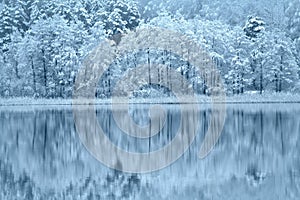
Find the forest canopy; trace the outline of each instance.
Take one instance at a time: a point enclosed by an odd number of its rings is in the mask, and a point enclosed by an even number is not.
[[[208,52],[221,74],[228,95],[248,93],[281,92],[300,92],[300,0],[266,1],[258,1],[252,2],[241,0],[210,1],[206,0],[169,0],[165,1],[155,0],[54,0],[50,1],[42,0],[1,0],[0,5],[0,97],[18,97],[71,98],[76,75],[84,59],[94,47],[105,38],[115,40],[122,40],[118,36],[146,25],[162,27],[182,33],[196,40]],[[147,56],[151,55],[149,59],[169,60],[169,64],[187,78],[198,95],[209,95],[209,89],[201,78],[193,73],[193,69],[188,63],[170,59],[172,55],[159,52],[150,52],[150,54],[137,54],[129,56],[124,63],[121,59],[113,64],[111,70],[100,80],[96,95],[102,98],[109,97],[111,93],[112,82],[122,75],[122,71],[132,67],[138,60],[142,60]],[[135,95],[144,97],[166,95],[164,89],[150,86],[141,88]]]

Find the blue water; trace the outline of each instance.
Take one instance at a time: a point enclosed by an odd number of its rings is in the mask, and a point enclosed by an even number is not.
[[[149,199],[297,199],[300,195],[300,104],[235,104],[227,106],[227,115],[225,125],[221,136],[213,151],[204,160],[198,157],[199,150],[209,123],[211,112],[209,107],[202,106],[198,114],[200,127],[194,142],[181,158],[171,165],[161,170],[145,174],[135,174],[125,173],[111,169],[102,164],[91,155],[80,141],[74,122],[72,108],[68,106],[60,106],[44,108],[38,107],[0,107],[0,199]],[[112,142],[129,151],[144,152],[155,151],[171,141],[178,126],[180,112],[177,105],[165,105],[167,120],[161,132],[150,139],[139,139],[130,137],[119,130],[115,123],[108,105],[97,107],[98,120]],[[138,105],[130,112],[133,119],[139,123],[148,123],[148,105]]]

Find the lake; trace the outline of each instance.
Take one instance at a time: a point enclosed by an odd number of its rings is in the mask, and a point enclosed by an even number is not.
[[[127,173],[111,169],[94,158],[82,142],[77,131],[71,106],[16,106],[0,107],[0,199],[148,199],[278,199],[297,199],[300,195],[300,104],[227,104],[226,109],[226,120],[220,137],[216,145],[209,155],[203,159],[199,159],[199,150],[208,128],[211,114],[211,106],[199,105],[200,109],[196,114],[199,119],[196,137],[190,146],[180,158],[170,165],[160,170],[147,173]],[[114,121],[114,116],[109,105],[96,106],[96,115],[99,123],[109,140],[118,147],[130,152],[145,153],[156,151],[172,141],[176,134],[182,114],[178,105],[161,105],[165,110],[166,120],[158,133],[149,138],[137,138],[123,132]],[[139,104],[130,107],[130,115],[137,124],[143,126],[149,124],[149,105]],[[184,117],[195,111],[186,111]],[[187,130],[192,127],[180,127]]]

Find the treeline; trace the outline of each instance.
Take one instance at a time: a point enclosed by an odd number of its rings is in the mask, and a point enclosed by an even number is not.
[[[114,35],[127,32],[145,24],[163,27],[181,32],[197,40],[210,54],[222,75],[228,94],[238,94],[256,91],[260,93],[267,91],[282,92],[282,91],[297,92],[300,85],[299,80],[300,63],[299,59],[300,49],[300,6],[298,1],[281,2],[286,5],[282,11],[263,9],[249,17],[241,16],[247,5],[226,18],[219,9],[224,7],[227,2],[210,3],[205,1],[169,1],[160,3],[155,0],[150,1],[118,0],[80,0],[49,1],[41,0],[7,0],[2,2],[2,9],[0,13],[0,97],[20,97],[27,96],[31,97],[62,98],[70,98],[76,74],[85,56],[104,38],[115,39]],[[193,66],[179,59],[174,60],[170,54],[161,52],[135,54],[116,61],[100,82],[97,92],[97,97],[108,97],[111,92],[112,82],[121,77],[123,72],[148,59],[166,61],[190,81],[195,91],[200,94],[209,94],[209,89],[202,77],[198,77],[194,72]],[[157,96],[166,95],[166,90],[158,87],[142,87],[136,94],[140,96]],[[231,5],[235,8],[237,2],[233,1]],[[215,13],[210,12],[216,7]],[[282,5],[277,5],[278,10]],[[272,14],[266,15],[266,11]]]
[[[0,58],[1,67],[0,82],[1,86],[0,91],[0,96],[23,96],[46,97],[52,98],[57,97],[70,97],[72,93],[72,88],[75,76],[82,60],[89,51],[104,38],[131,28],[138,25],[139,18],[137,9],[135,4],[122,1],[116,1],[102,2],[94,0],[84,1],[64,1],[21,0],[17,1],[6,1],[0,14],[0,47],[1,51]]]

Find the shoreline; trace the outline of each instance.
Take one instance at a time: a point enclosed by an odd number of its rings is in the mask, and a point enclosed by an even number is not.
[[[0,106],[57,106],[80,105],[96,105],[119,104],[125,104],[129,101],[125,98],[121,98],[113,101],[110,99],[96,99],[93,103],[91,100],[83,101],[78,102],[74,104],[72,99],[54,99],[38,98],[40,99],[26,97],[22,98],[18,97],[19,98],[0,98]],[[300,94],[282,93],[275,94],[269,93],[271,94],[248,94],[232,96],[226,96],[225,101],[221,101],[217,99],[213,102],[216,104],[267,104],[280,103],[284,104],[291,103],[300,104]],[[212,104],[212,98],[205,96],[196,96],[195,100],[189,100],[192,98],[186,97],[181,103],[175,98],[170,97],[166,98],[144,98],[130,99],[129,102],[133,104],[195,104],[193,103],[202,104]]]

